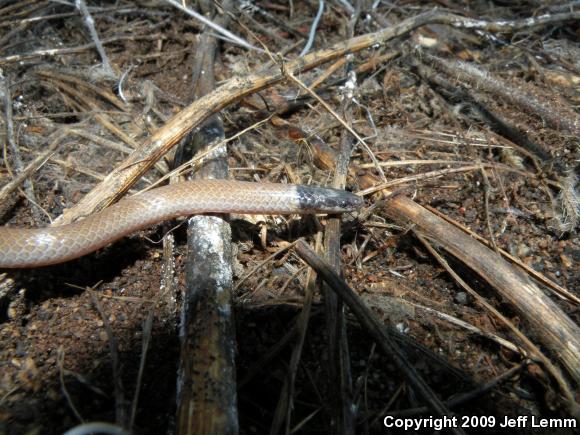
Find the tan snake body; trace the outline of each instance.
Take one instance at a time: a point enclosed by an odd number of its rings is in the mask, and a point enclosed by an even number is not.
[[[23,268],[49,265],[64,262],[85,255],[127,235],[162,221],[185,215],[204,213],[277,214],[341,213],[354,210],[362,206],[362,198],[348,192],[334,189],[300,185],[257,183],[223,180],[196,180],[157,188],[122,200],[115,204],[78,222],[62,226],[28,229],[0,227],[0,268]]]

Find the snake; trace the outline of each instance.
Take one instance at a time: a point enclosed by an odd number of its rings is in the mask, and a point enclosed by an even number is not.
[[[81,220],[66,225],[35,228],[0,227],[0,268],[28,268],[51,265],[75,259],[95,251],[135,232],[167,220],[182,216],[209,213],[261,214],[268,215],[311,214],[337,214],[355,211],[363,205],[363,198],[345,190],[306,185],[205,179],[187,181],[156,188],[125,198],[110,206]]]

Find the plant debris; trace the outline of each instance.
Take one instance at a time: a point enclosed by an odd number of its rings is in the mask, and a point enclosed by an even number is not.
[[[215,404],[201,423],[207,433],[218,427],[231,433],[385,433],[384,418],[474,417],[472,427],[447,427],[452,433],[471,433],[495,416],[488,433],[500,432],[499,422],[529,415],[555,424],[579,417],[578,309],[580,112],[580,8],[575,3],[462,1],[402,2],[348,1],[269,2],[91,1],[60,2],[16,0],[0,3],[0,136],[4,145],[0,161],[0,219],[3,226],[35,227],[70,222],[109,205],[123,196],[181,177],[222,175],[245,181],[308,184],[346,188],[366,198],[362,211],[342,216],[233,216],[219,224],[226,239],[223,272],[231,275],[224,301],[215,289],[200,308],[205,316],[191,318],[191,285],[206,288],[210,259],[200,250],[192,257],[183,219],[148,229],[73,262],[39,269],[0,272],[0,434],[62,433],[83,423],[108,422],[136,434],[188,433],[188,409]],[[208,355],[206,363],[185,371],[188,349]],[[210,349],[217,345],[233,370],[218,369]],[[223,343],[206,326],[213,322],[224,335]],[[530,419],[510,433],[530,433]],[[196,326],[203,332],[195,340],[183,338]],[[196,390],[200,379],[208,380],[207,390]],[[570,428],[551,428],[552,433],[571,433]]]

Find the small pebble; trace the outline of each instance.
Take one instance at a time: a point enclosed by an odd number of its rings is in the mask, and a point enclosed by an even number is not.
[[[455,294],[454,299],[456,303],[462,305],[466,305],[468,302],[468,294],[465,292],[459,292]]]

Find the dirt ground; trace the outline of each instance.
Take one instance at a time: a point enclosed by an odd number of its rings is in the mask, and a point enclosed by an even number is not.
[[[357,80],[351,110],[352,127],[365,141],[383,170],[393,189],[463,225],[578,297],[580,243],[577,236],[580,78],[580,21],[566,20],[527,29],[490,31],[429,24],[347,58]],[[200,23],[164,1],[88,1],[88,6],[114,75],[106,75],[85,21],[74,3],[20,0],[0,2],[0,70],[4,86],[0,188],[52,145],[39,168],[16,190],[1,197],[0,225],[42,227],[74,205],[163,124],[192,101],[192,74]],[[184,224],[173,230],[176,240],[175,294],[165,293],[163,236],[177,225],[168,223],[137,233],[95,253],[64,264],[34,269],[0,271],[0,434],[59,434],[84,421],[115,421],[121,408],[130,413],[138,390],[132,434],[171,433],[175,427],[180,307],[187,237]],[[364,211],[344,216],[341,243],[342,272],[346,281],[395,335],[413,365],[443,401],[474,390],[516,367],[521,368],[492,388],[452,407],[456,416],[572,418],[556,382],[538,363],[527,361],[522,353],[461,325],[457,320],[521,346],[514,334],[451,277],[418,239],[412,225],[402,226],[389,219],[376,194],[367,194]],[[303,237],[310,242],[326,217],[293,216],[257,222],[236,215],[231,222],[236,251],[235,278],[245,278],[234,292],[239,425],[241,433],[269,433],[295,344],[279,345],[293,327],[303,308],[308,267],[292,252],[281,253],[254,272],[256,266],[288,243]],[[330,185],[335,170],[319,162],[326,145],[336,151],[346,129],[317,101],[291,82],[285,81],[222,110],[226,138],[249,129],[227,145],[231,179]],[[418,1],[349,2],[361,9],[351,15],[345,1],[327,1],[313,41],[313,52],[354,36],[377,31],[434,8],[474,19],[509,20],[579,12],[578,7],[558,2]],[[397,433],[382,426],[384,417],[424,405],[388,355],[384,355],[348,310],[346,316],[355,429],[359,433]],[[334,424],[323,299],[317,291],[296,377],[290,431],[301,433],[330,433]],[[237,9],[228,30],[251,43],[292,59],[302,51],[318,8],[318,1],[254,1],[254,8]],[[463,262],[439,249],[456,273],[545,352],[560,369],[577,398],[577,385],[519,312]],[[272,58],[226,41],[219,45],[217,84],[261,70]],[[338,113],[343,102],[346,67],[329,62],[298,76],[309,86],[328,73],[315,91]],[[352,153],[347,189],[356,192],[383,183],[368,153],[359,143]],[[565,314],[578,323],[578,305],[540,284]],[[164,175],[157,166],[131,188],[138,191]],[[475,67],[498,86],[485,85],[478,74],[460,73],[459,61]],[[497,427],[465,429],[467,433],[507,433]],[[514,428],[510,433],[542,433],[528,427]],[[111,348],[118,358],[117,371],[111,365]],[[11,121],[5,108],[7,90],[11,106]],[[570,433],[570,429],[549,429],[551,434]],[[525,107],[518,95],[537,103]],[[149,344],[141,375],[144,342]],[[19,155],[7,144],[12,135]]]

